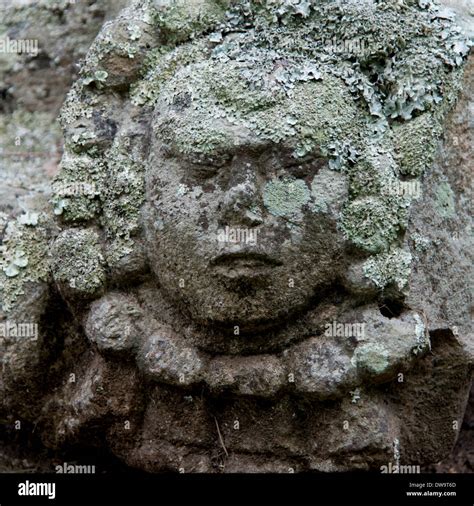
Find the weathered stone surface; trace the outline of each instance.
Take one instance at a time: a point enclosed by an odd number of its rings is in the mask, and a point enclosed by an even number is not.
[[[467,95],[472,83],[472,64],[466,63],[469,48],[451,20],[429,2],[309,2],[300,5],[282,0],[271,4],[202,0],[193,3],[132,0],[118,16],[106,23],[88,53],[60,114],[66,149],[50,192],[44,175],[26,174],[16,181],[10,164],[0,190],[5,199],[0,209],[2,322],[38,323],[38,335],[1,339],[0,416],[10,428],[17,419],[34,426],[41,445],[59,453],[69,444],[104,447],[128,466],[151,472],[268,472],[331,471],[379,469],[387,463],[434,464],[449,453],[457,437],[468,394],[474,353],[469,319],[468,168],[472,122]],[[0,132],[9,150],[28,116],[13,112],[13,127]],[[9,11],[5,26],[10,27],[30,10]],[[19,76],[9,66],[1,78],[13,83]],[[25,108],[39,98],[18,91]],[[35,7],[45,16],[52,6],[45,2]],[[46,52],[54,56],[61,45],[54,43]],[[54,166],[41,166],[44,174],[57,172]],[[95,8],[76,7],[87,17]],[[17,199],[10,189],[21,188]],[[335,48],[334,39],[347,42]]]
[[[211,389],[220,392],[227,390],[236,394],[270,397],[277,393],[288,381],[285,369],[278,357],[261,355],[262,356],[256,356],[233,358],[216,358],[211,362],[206,380]]]
[[[136,346],[140,339],[140,331],[134,322],[141,313],[138,303],[132,298],[120,293],[116,294],[111,293],[96,301],[92,304],[85,323],[85,332],[90,341],[96,344],[100,351],[122,352],[127,351]]]

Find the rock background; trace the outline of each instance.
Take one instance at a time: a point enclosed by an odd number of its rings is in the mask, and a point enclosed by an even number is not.
[[[7,217],[19,215],[32,197],[41,206],[47,206],[50,195],[49,182],[56,173],[62,150],[62,139],[56,118],[66,93],[76,76],[77,62],[83,58],[89,46],[105,21],[115,15],[127,2],[122,0],[0,0],[0,37],[7,36],[12,39],[37,39],[40,51],[36,58],[23,55],[0,54],[0,171],[2,182],[0,186],[0,240]],[[463,93],[446,131],[439,162],[442,166],[456,166],[459,177],[456,183],[466,191],[470,186],[469,176],[472,172],[474,108],[474,56],[472,55],[466,73]],[[474,472],[474,393],[473,389],[458,442],[450,458],[427,469],[439,472]],[[19,433],[18,440],[0,449],[0,471],[24,470],[28,471],[50,471],[54,455],[44,455],[44,459],[30,457],[35,448],[26,447]],[[474,8],[469,0],[443,0],[443,4],[457,14],[460,25],[472,36],[474,31]],[[109,468],[123,469],[123,465],[106,455],[97,455],[97,464],[104,458]],[[5,435],[0,424],[0,440]]]

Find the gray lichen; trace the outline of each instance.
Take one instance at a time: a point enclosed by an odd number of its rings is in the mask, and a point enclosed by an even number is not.
[[[301,212],[301,208],[309,202],[310,198],[310,192],[304,181],[286,179],[288,180],[278,180],[269,182],[265,188],[263,197],[265,206],[267,207],[270,213],[276,216],[280,216],[291,219],[296,219]]]
[[[3,311],[11,311],[18,297],[24,294],[25,286],[29,283],[47,282],[51,279],[48,260],[44,252],[48,249],[49,236],[48,217],[42,214],[35,219],[36,224],[22,223],[22,217],[9,221],[6,228],[0,248],[0,286],[1,304]]]
[[[445,181],[437,186],[435,193],[435,195],[438,207],[437,208],[439,215],[445,218],[452,218],[456,215],[455,200],[455,195],[451,187],[447,181]]]
[[[105,282],[104,260],[99,241],[99,236],[94,230],[84,229],[70,229],[61,233],[55,241],[50,257],[55,281],[68,293],[87,297],[98,294],[104,286]]]
[[[398,248],[394,248],[388,252],[377,255],[371,258],[366,261],[363,268],[365,276],[372,281],[382,290],[391,284],[396,286],[401,290],[407,285],[411,269],[412,256],[409,252]]]

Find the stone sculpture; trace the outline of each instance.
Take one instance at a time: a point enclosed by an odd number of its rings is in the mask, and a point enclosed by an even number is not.
[[[378,469],[391,463],[417,465],[439,461],[454,445],[470,386],[472,361],[466,281],[470,264],[464,239],[467,223],[462,201],[439,162],[439,141],[461,88],[467,46],[460,32],[428,2],[325,2],[196,0],[184,2],[136,0],[103,29],[92,46],[61,113],[66,145],[60,172],[53,185],[52,208],[4,219],[3,268],[0,278],[4,322],[37,322],[37,335],[4,338],[0,383],[6,420],[34,423],[45,447],[59,449],[74,445],[103,445],[129,466],[152,472],[283,472]],[[449,288],[440,280],[450,277]]]

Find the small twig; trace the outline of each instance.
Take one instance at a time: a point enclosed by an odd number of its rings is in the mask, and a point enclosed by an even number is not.
[[[220,442],[222,446],[227,457],[229,457],[229,455],[224,443],[224,442],[219,426],[218,422],[216,417],[214,417],[218,434]]]

